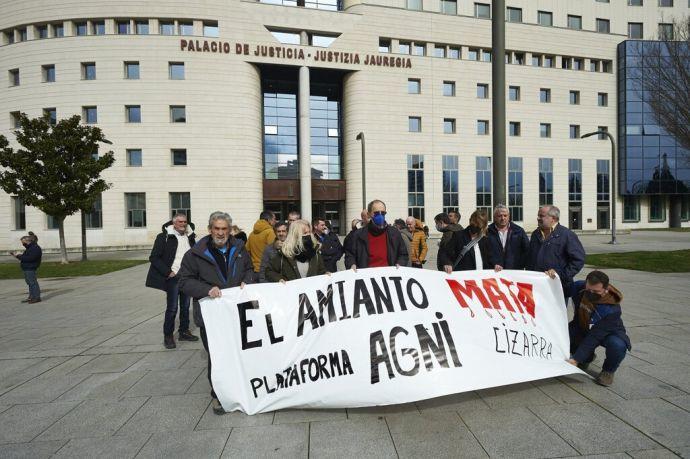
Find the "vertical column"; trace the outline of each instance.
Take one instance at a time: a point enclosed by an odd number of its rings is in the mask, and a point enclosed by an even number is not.
[[[299,70],[299,84],[298,103],[299,125],[299,158],[300,192],[300,209],[302,218],[311,222],[312,214],[311,177],[310,131],[310,75],[308,66],[302,66]]]

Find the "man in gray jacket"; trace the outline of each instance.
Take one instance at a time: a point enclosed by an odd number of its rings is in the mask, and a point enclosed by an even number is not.
[[[221,290],[239,286],[243,288],[246,283],[253,283],[253,267],[243,241],[230,236],[231,218],[226,212],[213,212],[209,218],[208,230],[210,234],[201,239],[183,257],[179,274],[179,287],[182,292],[193,298],[193,316],[195,323],[199,328],[201,338],[208,355],[207,376],[212,389],[211,393],[213,410],[216,415],[225,413],[213,389],[211,378],[211,362],[209,344],[199,303],[199,299],[207,297],[216,298],[223,296]]]

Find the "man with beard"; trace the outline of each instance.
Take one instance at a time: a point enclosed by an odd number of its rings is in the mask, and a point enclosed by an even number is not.
[[[252,283],[254,278],[252,262],[244,246],[244,242],[229,235],[232,224],[232,218],[226,213],[218,211],[210,214],[208,228],[210,234],[201,239],[184,255],[179,273],[179,288],[185,294],[193,298],[193,314],[194,320],[199,329],[201,338],[208,355],[207,374],[211,386],[212,406],[215,414],[224,414],[225,412],[214,391],[211,380],[211,362],[209,345],[199,303],[199,299],[207,297],[216,298],[223,296],[221,290],[239,286],[243,288],[246,283]]]
[[[360,268],[394,266],[408,266],[408,253],[400,233],[395,227],[388,225],[385,219],[386,215],[386,204],[380,200],[374,200],[367,205],[367,213],[368,223],[354,233],[351,245],[346,250],[346,267],[354,269]]]

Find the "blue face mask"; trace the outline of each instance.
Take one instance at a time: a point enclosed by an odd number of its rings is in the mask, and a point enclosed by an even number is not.
[[[385,220],[385,215],[381,214],[375,214],[372,216],[372,220],[374,224],[380,227],[385,225],[386,221]]]

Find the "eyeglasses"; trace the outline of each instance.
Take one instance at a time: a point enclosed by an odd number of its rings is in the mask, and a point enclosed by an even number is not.
[[[372,215],[382,215],[384,216],[388,213],[385,211],[376,211],[372,213],[374,214]]]

